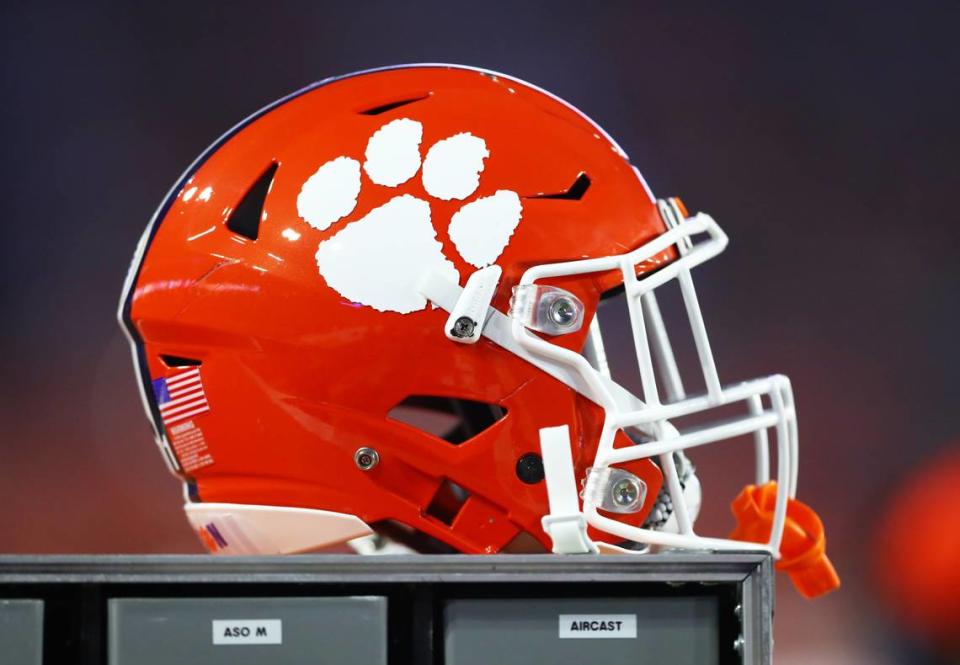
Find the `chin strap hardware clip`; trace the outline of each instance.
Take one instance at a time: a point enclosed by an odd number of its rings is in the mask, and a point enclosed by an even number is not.
[[[543,517],[541,522],[544,530],[551,538],[553,545],[552,552],[560,554],[575,554],[598,553],[597,545],[587,536],[587,524],[584,516],[580,509],[573,467],[568,425],[540,429],[540,444],[547,487],[550,514]]]
[[[489,315],[489,310],[503,270],[495,264],[476,271],[469,277],[465,286],[450,314],[445,325],[445,333],[448,339],[463,344],[475,344],[480,338]]]

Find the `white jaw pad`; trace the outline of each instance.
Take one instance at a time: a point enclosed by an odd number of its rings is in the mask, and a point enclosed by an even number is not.
[[[213,554],[230,555],[271,555],[304,552],[374,533],[367,524],[354,515],[313,509],[226,503],[187,503],[184,507],[188,521]]]

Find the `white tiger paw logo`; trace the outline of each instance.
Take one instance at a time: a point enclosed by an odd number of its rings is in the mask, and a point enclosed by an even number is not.
[[[330,287],[349,300],[382,311],[408,313],[424,309],[428,302],[417,290],[418,281],[428,271],[439,271],[458,283],[461,275],[445,255],[433,224],[429,202],[408,194],[399,194],[320,243],[315,256],[320,273]],[[419,174],[428,195],[441,200],[465,200],[476,192],[489,152],[483,139],[465,131],[435,142],[421,161],[422,123],[403,117],[381,126],[368,140],[362,169],[374,185],[396,188]],[[517,192],[499,189],[492,195],[467,202],[450,218],[448,231],[459,255],[468,263],[480,269],[494,263],[506,247],[522,216],[522,206]],[[297,199],[299,217],[318,230],[324,230],[354,211],[361,188],[361,162],[346,155],[326,162],[304,182]]]

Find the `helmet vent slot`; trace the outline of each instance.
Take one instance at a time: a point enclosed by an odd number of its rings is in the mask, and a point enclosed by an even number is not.
[[[226,224],[227,228],[237,234],[255,241],[258,237],[260,225],[263,217],[264,204],[278,166],[275,161],[260,175],[230,214]]]
[[[395,109],[427,99],[430,95],[429,93],[418,96],[390,102],[373,107],[359,112],[361,114],[371,116],[379,115]]]
[[[459,445],[471,439],[494,425],[506,416],[506,409],[495,404],[457,398],[419,395],[413,395],[406,398],[392,408],[387,414],[387,418],[404,424],[443,440],[452,445]]]
[[[464,488],[445,478],[439,486],[425,512],[429,516],[434,518],[449,526],[453,524],[470,495]]]
[[[523,198],[536,199],[573,200],[581,200],[591,185],[591,181],[586,172],[581,172],[566,191],[554,193],[541,193]]]
[[[198,366],[202,364],[201,360],[172,355],[165,355],[160,355],[161,361],[169,368],[189,367]]]

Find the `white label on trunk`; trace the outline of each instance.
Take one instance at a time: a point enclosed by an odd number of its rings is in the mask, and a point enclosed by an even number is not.
[[[560,614],[559,619],[559,639],[620,638],[637,638],[636,614]]]
[[[262,620],[212,620],[212,636],[214,645],[282,644],[282,620],[276,619],[264,619]]]

